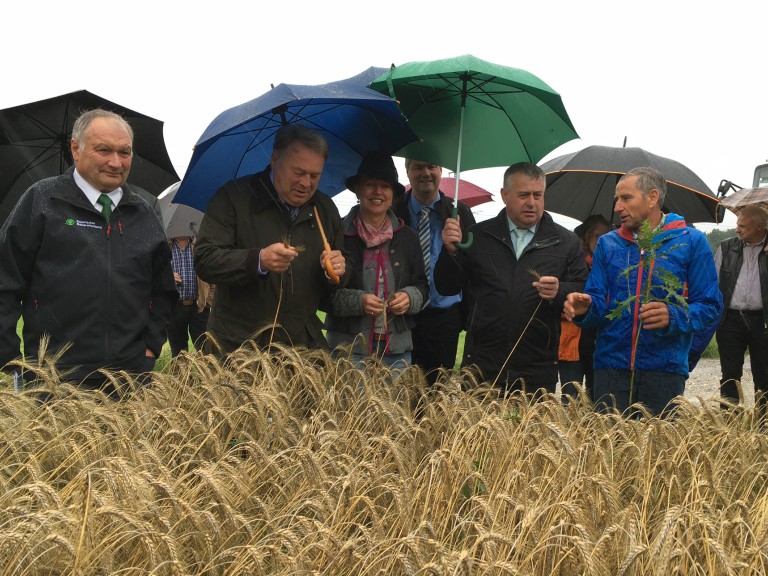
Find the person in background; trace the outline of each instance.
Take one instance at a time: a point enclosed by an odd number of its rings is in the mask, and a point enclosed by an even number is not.
[[[331,293],[346,282],[346,261],[340,250],[343,240],[339,211],[329,196],[315,193],[328,153],[328,144],[321,134],[304,125],[288,124],[280,129],[275,137],[270,164],[260,173],[239,178],[223,185],[209,202],[197,238],[194,261],[198,277],[216,286],[213,305],[209,318],[205,350],[224,356],[251,340],[263,347],[273,342],[309,348],[328,348],[317,311],[322,303],[329,301]],[[326,252],[315,214],[319,217],[331,248]],[[325,268],[326,259],[331,270]]]
[[[694,333],[704,331],[718,320],[722,305],[712,253],[704,233],[686,225],[681,215],[662,213],[661,209],[666,195],[666,181],[660,172],[650,167],[640,167],[629,171],[621,177],[616,187],[614,212],[621,217],[621,227],[600,237],[593,255],[593,265],[583,293],[569,293],[564,309],[568,320],[578,320],[581,326],[598,329],[594,357],[594,396],[598,410],[614,407],[622,413],[635,403],[642,403],[652,415],[666,415],[671,400],[683,394],[688,373],[688,357]],[[637,237],[646,221],[650,227],[656,256],[647,268],[641,265],[641,250]],[[663,300],[668,295],[665,289],[673,280],[680,285],[675,294],[686,299],[687,306],[672,305]],[[643,279],[653,272],[656,284],[666,277],[667,282],[651,291],[654,301],[644,301]],[[621,315],[613,320],[607,316],[618,307]]]
[[[585,393],[592,400],[593,382],[593,358],[596,333],[593,329],[582,329],[574,323],[567,320],[563,314],[561,321],[561,331],[558,362],[561,386],[566,395],[573,396],[577,393],[572,383],[584,384]],[[574,233],[580,238],[588,269],[591,270],[594,251],[599,237],[609,231],[609,221],[600,214],[592,214],[574,229]]]
[[[398,175],[391,156],[381,152],[372,152],[363,159],[356,174],[347,178],[346,185],[359,198],[359,205],[352,208],[342,222],[345,238],[344,246],[350,272],[350,279],[347,287],[335,291],[332,297],[331,311],[327,314],[325,324],[329,344],[334,348],[352,345],[352,357],[360,362],[372,356],[378,358],[386,365],[399,370],[411,364],[413,344],[411,335],[415,315],[420,311],[428,296],[429,290],[417,234],[396,217],[391,208],[394,199],[403,196],[405,190],[398,180]]]
[[[149,206],[126,183],[133,156],[133,132],[127,121],[112,112],[98,109],[85,112],[75,121],[70,146],[75,165],[64,174],[37,182],[26,191],[0,230],[0,367],[20,356],[20,345],[16,330],[20,314],[24,320],[23,336],[26,362],[35,363],[42,337],[50,337],[46,355],[61,354],[56,366],[64,379],[89,389],[102,388],[111,396],[119,393],[99,370],[123,370],[136,375],[150,373],[166,339],[166,329],[177,294],[174,284],[170,251],[161,224]]]
[[[742,379],[745,354],[748,349],[757,405],[764,415],[766,407],[768,390],[768,299],[768,242],[766,238],[767,213],[758,205],[746,205],[737,216],[736,237],[727,239],[721,243],[715,255],[715,263],[724,304],[724,312],[716,333],[716,339],[719,351],[721,371],[720,392],[723,399],[733,403],[739,403],[737,383]]]
[[[569,292],[582,290],[587,276],[587,266],[578,236],[557,223],[544,211],[546,178],[541,168],[532,163],[522,162],[511,166],[505,171],[501,196],[506,207],[496,217],[472,226],[473,243],[464,250],[457,247],[464,234],[458,220],[447,218],[442,236],[445,244],[435,267],[435,283],[440,294],[467,294],[472,305],[467,320],[463,367],[476,366],[483,378],[496,384],[505,392],[521,390],[538,396],[540,389],[555,394],[558,380],[557,363],[560,317],[563,302]]]
[[[453,201],[440,190],[442,166],[413,159],[405,159],[405,167],[411,189],[395,201],[394,212],[406,225],[412,227],[423,241],[419,250],[423,257],[429,285],[429,296],[426,304],[416,317],[416,325],[412,332],[413,342],[412,362],[424,370],[428,382],[433,385],[441,369],[452,370],[456,363],[458,341],[464,326],[466,303],[461,292],[445,296],[436,289],[434,279],[434,268],[442,247],[442,229],[447,219],[451,217],[453,210]],[[459,200],[458,205],[458,219],[464,238],[468,229],[475,223],[475,218],[468,206]]]
[[[209,315],[210,306],[213,300],[213,291],[211,286],[197,277],[194,266],[194,250],[195,238],[186,236],[172,238],[169,243],[171,249],[174,278],[179,295],[179,300],[174,308],[173,315],[168,327],[167,334],[172,357],[178,356],[182,350],[187,351],[190,338],[196,350],[202,343],[202,338],[205,333]]]

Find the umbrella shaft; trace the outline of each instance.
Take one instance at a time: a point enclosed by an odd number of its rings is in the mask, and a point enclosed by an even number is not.
[[[456,170],[456,178],[454,196],[454,211],[455,213],[458,206],[459,186],[460,177],[463,134],[464,116],[465,107],[462,102],[460,113],[459,133]]]

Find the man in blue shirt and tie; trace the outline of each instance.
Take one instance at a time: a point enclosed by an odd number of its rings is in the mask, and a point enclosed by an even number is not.
[[[428,162],[407,158],[404,163],[411,188],[394,206],[395,214],[419,233],[430,290],[429,298],[424,308],[416,317],[416,324],[413,334],[413,362],[424,370],[430,385],[436,381],[441,368],[451,370],[455,365],[459,335],[464,326],[464,307],[461,293],[445,296],[436,291],[433,271],[442,246],[442,231],[445,220],[452,216],[453,200],[440,191],[442,167]],[[458,202],[458,218],[463,233],[476,222],[468,205]]]

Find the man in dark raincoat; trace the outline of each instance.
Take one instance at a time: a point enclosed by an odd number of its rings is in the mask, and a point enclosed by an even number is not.
[[[70,144],[75,165],[62,175],[42,180],[27,189],[0,230],[0,368],[21,354],[16,328],[22,314],[24,350],[27,362],[36,364],[42,338],[50,337],[45,356],[60,355],[56,365],[64,379],[88,388],[105,388],[110,395],[116,392],[98,369],[123,370],[137,375],[151,372],[164,344],[166,327],[177,298],[171,266],[170,253],[162,226],[148,204],[126,183],[133,155],[133,131],[121,116],[100,109],[82,113],[75,123]]]

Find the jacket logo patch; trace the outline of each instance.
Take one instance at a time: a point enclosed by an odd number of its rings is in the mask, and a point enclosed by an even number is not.
[[[97,223],[96,221],[91,221],[78,220],[74,221],[75,226],[81,227],[92,228],[101,230],[103,227],[101,223]],[[72,220],[68,219],[66,224],[71,225]]]
[[[73,226],[75,224],[75,220],[70,218],[68,218],[65,222],[65,224],[69,226]]]

